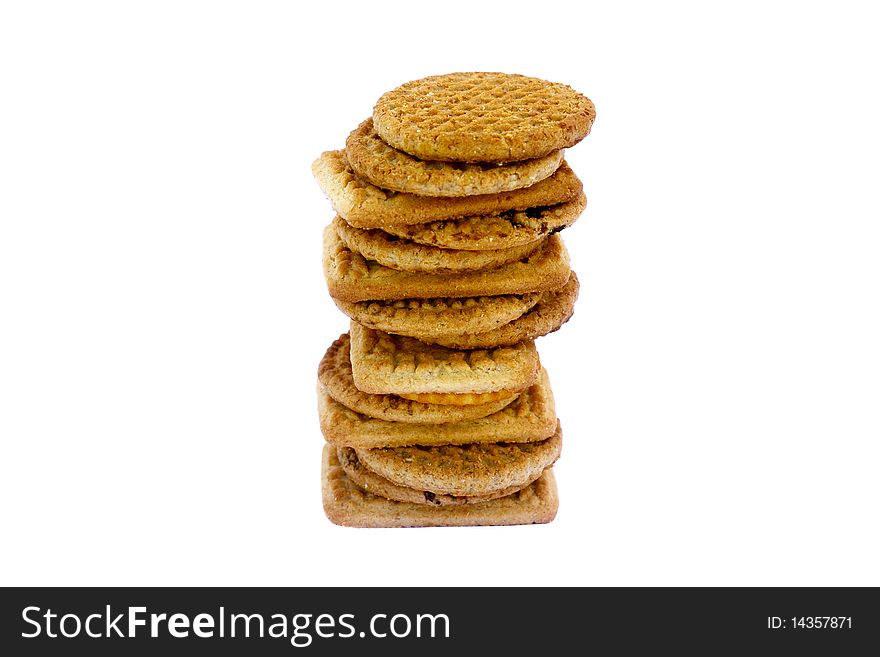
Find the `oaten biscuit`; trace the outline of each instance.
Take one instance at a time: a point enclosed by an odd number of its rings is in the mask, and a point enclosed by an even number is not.
[[[368,260],[372,260],[396,270],[411,272],[440,273],[475,271],[495,268],[528,257],[540,247],[540,241],[505,249],[481,251],[442,249],[398,238],[379,229],[365,229],[355,228],[347,224],[341,217],[337,216],[332,223],[343,243],[351,250],[359,253]]]
[[[532,341],[524,342],[514,346],[488,350],[457,350],[429,344],[408,337],[395,335],[363,327],[352,320],[350,328],[350,351],[354,383],[359,390],[373,394],[442,393],[483,393],[504,390],[521,390],[532,385],[537,377],[539,365],[537,352]]]
[[[412,336],[418,339],[452,348],[464,349],[487,348],[516,344],[524,340],[532,340],[557,330],[571,318],[579,290],[579,284],[576,274],[572,271],[568,283],[560,289],[543,293],[540,301],[528,312],[509,323],[486,332],[478,333],[466,333],[450,336]]]
[[[367,449],[416,445],[428,446],[472,443],[531,442],[544,440],[553,435],[556,428],[555,406],[547,373],[542,369],[537,381],[503,409],[483,418],[440,424],[384,421],[360,414],[346,407],[319,389],[318,404],[321,430],[326,440],[335,444]]]
[[[337,450],[337,457],[341,467],[352,482],[362,489],[374,495],[398,501],[439,506],[474,504],[506,496],[520,490],[525,486],[513,486],[488,494],[472,496],[456,496],[446,495],[404,487],[394,483],[374,473],[361,465],[353,448],[339,446]]]
[[[558,496],[552,469],[548,469],[534,482],[516,493],[490,501],[474,504],[439,506],[394,501],[374,495],[358,487],[348,478],[340,464],[335,446],[327,444],[324,448],[322,462],[322,496],[325,513],[334,524],[352,527],[422,527],[508,525],[549,523],[554,519],[558,509]]]
[[[475,250],[485,250],[506,249],[535,242],[560,231],[573,224],[586,207],[587,199],[582,191],[575,199],[560,204],[524,210],[512,210],[494,215],[466,217],[444,220],[423,224],[386,226],[383,230],[393,235],[419,243],[446,249]]]
[[[383,95],[376,104],[373,112],[374,128],[384,141],[395,148],[425,160],[472,162],[509,162],[541,157],[553,151],[575,145],[588,134],[595,118],[595,108],[590,100],[566,85],[520,75],[500,73],[471,72],[433,76],[409,82]]]
[[[469,406],[475,404],[480,404],[498,401],[520,394],[522,390],[505,390],[507,389],[492,392],[476,393],[442,393],[438,392],[430,393],[402,393],[400,396],[407,399],[424,403],[457,406]]]
[[[311,166],[320,187],[329,199],[335,211],[353,226],[363,228],[383,228],[389,225],[416,224],[467,216],[495,214],[509,210],[520,210],[558,204],[574,199],[582,190],[582,183],[564,161],[553,175],[531,186],[502,193],[451,198],[429,197],[384,190],[356,176],[346,161],[343,151],[329,151],[324,153]]]
[[[324,231],[323,268],[330,295],[336,299],[350,302],[415,298],[490,296],[512,294],[523,294],[560,288],[567,282],[570,272],[569,257],[560,236],[554,235],[545,240],[533,254],[519,261],[486,271],[434,274],[398,271],[369,260],[345,246],[331,224]]]
[[[548,467],[552,466],[561,453],[563,439],[558,422],[556,433],[545,441],[526,443],[484,443],[474,444],[367,449],[355,448],[358,459],[364,467],[395,484],[415,489],[457,496],[485,495],[515,486],[524,486],[533,481]]]
[[[512,393],[506,397],[480,404],[453,406],[412,401],[393,395],[376,395],[361,392],[355,387],[351,369],[349,334],[344,334],[330,346],[318,367],[319,395],[325,392],[342,405],[362,415],[397,423],[442,424],[448,422],[461,422],[487,416],[499,411],[516,399],[519,393]]]
[[[464,164],[421,160],[391,147],[380,138],[373,128],[372,119],[367,119],[350,134],[346,142],[346,156],[351,167],[358,176],[383,189],[435,197],[454,197],[487,194],[495,194],[532,185],[552,175],[562,162],[563,154],[561,150],[554,151],[540,158],[505,164],[486,163]]]
[[[498,321],[506,314],[499,312],[496,316],[494,300],[521,299],[521,296],[483,297],[480,303],[474,302],[466,314],[453,314],[454,323],[446,321],[442,310],[436,313],[436,320],[428,313],[421,313],[417,304],[411,313],[404,312],[407,301],[391,302],[371,302],[351,303],[335,300],[339,307],[357,322],[367,327],[415,338],[424,342],[460,349],[487,348],[514,344],[527,340],[532,340],[555,331],[571,318],[579,291],[579,281],[572,271],[568,281],[562,288],[537,294],[538,301],[524,312],[506,321]],[[475,315],[484,306],[488,311],[479,315],[472,324],[467,325],[467,317]],[[502,309],[509,310],[512,316],[516,306],[512,301],[509,306],[505,302]],[[492,322],[492,326],[484,331],[476,327]],[[407,396],[421,401],[429,401],[424,398]],[[392,309],[398,311],[402,315],[392,314]]]
[[[413,336],[417,334],[425,337],[452,336],[466,332],[482,333],[511,322],[529,311],[543,296],[537,292],[521,295],[508,295],[480,297],[420,299],[350,302],[334,299],[338,308],[361,325],[392,333]]]

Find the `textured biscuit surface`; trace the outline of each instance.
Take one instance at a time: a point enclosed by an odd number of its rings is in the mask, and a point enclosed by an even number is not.
[[[453,445],[471,443],[532,442],[544,440],[553,435],[557,425],[554,402],[547,373],[543,369],[534,384],[504,408],[483,418],[439,424],[384,421],[358,413],[348,408],[319,389],[318,404],[321,430],[327,441],[339,445],[370,449],[382,447]]]
[[[397,270],[411,272],[442,273],[473,271],[495,268],[529,256],[539,248],[540,242],[529,243],[505,249],[479,251],[438,248],[399,238],[379,229],[361,229],[350,226],[338,215],[332,223],[343,243],[351,250],[359,253],[365,258]]]
[[[528,312],[506,324],[482,333],[465,333],[449,336],[413,336],[419,339],[452,348],[465,349],[487,348],[516,344],[525,340],[532,340],[557,330],[571,318],[579,291],[579,282],[573,270],[567,284],[560,289],[543,293],[540,301]]]
[[[474,72],[433,76],[409,82],[383,95],[373,109],[374,128],[385,142],[398,149],[422,159],[470,162],[508,162],[541,157],[555,150],[572,146],[588,135],[595,116],[595,108],[590,100],[566,85],[514,74]]]
[[[560,149],[540,158],[505,164],[464,164],[421,160],[391,147],[380,138],[373,128],[372,119],[368,119],[359,125],[349,136],[346,142],[346,157],[351,167],[358,176],[383,189],[435,197],[451,197],[499,193],[529,186],[552,175],[562,162],[563,153]]]
[[[555,205],[524,210],[512,210],[494,215],[466,217],[432,222],[423,224],[385,226],[385,232],[417,243],[449,249],[472,250],[506,249],[538,241],[573,224],[584,210],[587,203],[586,195],[582,192],[571,201]]]
[[[334,299],[337,306],[347,315],[362,325],[384,331],[403,335],[432,337],[449,336],[467,332],[479,333],[491,330],[517,319],[534,307],[544,294],[535,292],[523,295],[507,295],[483,297],[387,300],[378,301],[350,302]]]
[[[461,422],[491,415],[512,402],[519,393],[486,403],[460,406],[434,404],[408,400],[394,395],[380,395],[361,392],[355,387],[351,367],[349,334],[344,334],[328,348],[318,367],[319,395],[325,392],[336,401],[361,415],[397,423],[442,424],[448,422]]]
[[[437,506],[458,505],[479,503],[509,495],[523,488],[525,486],[514,486],[484,495],[470,496],[452,496],[414,489],[398,485],[365,468],[359,461],[355,449],[348,447],[337,447],[337,457],[340,465],[349,479],[360,488],[373,494],[391,500]]]
[[[519,261],[485,271],[434,274],[419,272],[402,272],[369,260],[345,246],[332,225],[328,225],[324,232],[323,268],[330,295],[337,299],[350,302],[414,298],[491,296],[513,294],[523,294],[560,288],[568,281],[570,266],[568,254],[559,235],[548,237],[533,254]]]
[[[558,508],[558,498],[555,480],[551,469],[546,470],[536,481],[516,493],[490,501],[474,504],[439,506],[393,501],[370,493],[360,488],[348,478],[339,461],[336,447],[328,444],[324,446],[322,462],[322,497],[325,514],[334,524],[351,527],[422,527],[508,525],[549,523],[554,519]]]
[[[530,186],[501,193],[451,198],[429,197],[384,190],[356,176],[348,164],[343,151],[329,151],[322,154],[312,165],[312,170],[319,185],[330,201],[335,211],[353,226],[363,228],[381,228],[392,225],[422,223],[467,216],[496,214],[510,210],[518,210],[559,204],[576,198],[582,191],[582,183],[564,161],[553,175]]]
[[[465,406],[495,402],[507,399],[511,399],[522,392],[522,390],[503,389],[498,391],[477,393],[451,393],[437,392],[415,393],[401,393],[401,397],[415,401],[442,405]]]
[[[515,487],[522,487],[533,481],[560,456],[562,445],[561,429],[557,423],[557,432],[545,441],[526,443],[476,443],[457,445],[423,446],[417,445],[404,447],[369,449],[355,448],[360,463],[373,472],[397,485],[442,494],[461,496],[484,495]]]
[[[483,393],[504,390],[521,390],[532,385],[537,377],[539,365],[537,352],[533,342],[529,341],[512,346],[493,349],[459,350],[425,343],[408,337],[391,334],[364,327],[352,321],[350,329],[350,351],[354,383],[359,390],[374,394],[431,393]]]

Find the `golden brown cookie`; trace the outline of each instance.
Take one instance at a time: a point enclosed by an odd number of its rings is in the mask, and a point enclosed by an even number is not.
[[[363,327],[352,320],[350,328],[350,355],[355,386],[361,391],[374,394],[443,393],[483,393],[504,390],[522,390],[532,385],[537,377],[539,367],[538,356],[533,342],[529,341],[513,346],[487,350],[455,350]]]
[[[421,160],[391,147],[380,138],[373,128],[372,119],[367,119],[350,134],[346,142],[346,157],[354,172],[363,179],[383,189],[435,197],[455,197],[486,194],[495,194],[532,185],[552,175],[562,162],[563,152],[559,149],[539,158],[506,164],[485,163],[467,164]]]
[[[595,118],[595,107],[589,99],[566,85],[514,74],[483,72],[464,72],[429,77],[409,82],[383,95],[373,109],[374,128],[384,141],[395,148],[425,160],[468,162],[511,162],[541,157],[553,151],[575,145],[588,134]]]
[[[553,465],[560,455],[562,447],[561,429],[557,423],[556,433],[545,441],[525,443],[476,443],[457,445],[425,446],[416,445],[404,447],[369,449],[355,448],[359,462],[370,471],[400,486],[442,494],[460,496],[486,495],[513,487],[522,487],[535,480],[547,468]]]
[[[415,305],[410,312],[406,312],[407,301],[391,302],[369,302],[351,303],[335,300],[340,309],[362,325],[387,332],[410,337],[426,342],[459,349],[487,348],[514,344],[546,335],[557,330],[571,318],[579,291],[579,281],[572,271],[568,281],[561,289],[530,295],[527,299],[537,298],[537,302],[516,317],[512,317],[518,308],[516,301],[525,298],[519,295],[510,295],[499,297],[484,297],[479,300],[469,299],[474,303],[467,308],[467,313],[452,313],[450,322],[441,309],[435,313],[422,312],[418,300],[411,300]],[[484,331],[476,328],[489,323],[493,325]],[[475,319],[469,324],[469,318],[477,315]],[[485,313],[478,312],[482,308],[487,308]],[[507,315],[513,318],[502,321]]]
[[[446,249],[475,250],[507,249],[522,245],[536,242],[573,224],[584,210],[588,201],[582,191],[575,199],[556,205],[517,211],[513,210],[494,215],[467,217],[437,221],[424,224],[386,226],[383,230],[398,237],[419,243]]]
[[[483,418],[440,424],[385,421],[360,414],[336,401],[322,390],[317,391],[320,426],[325,439],[338,445],[370,449],[382,447],[449,445],[471,443],[532,442],[544,440],[553,435],[556,428],[555,406],[547,373],[542,369],[536,382],[503,409]]]
[[[329,348],[320,362],[318,370],[319,394],[325,392],[342,405],[362,415],[391,422],[429,424],[440,424],[448,422],[462,422],[487,416],[499,411],[516,399],[519,393],[513,393],[506,397],[480,404],[452,406],[411,401],[394,395],[377,395],[361,392],[355,387],[351,369],[349,334],[343,334]]]
[[[329,199],[335,211],[351,225],[360,228],[383,228],[391,225],[416,224],[461,217],[496,214],[502,212],[554,205],[574,199],[582,190],[582,183],[564,161],[553,175],[531,186],[502,193],[450,198],[430,197],[384,190],[356,176],[346,161],[343,151],[329,151],[322,154],[312,165],[312,170],[320,187]]]
[[[513,294],[523,294],[560,288],[568,281],[570,268],[568,254],[559,235],[554,235],[546,239],[532,255],[519,261],[486,271],[437,274],[398,271],[369,260],[345,246],[332,225],[324,230],[323,268],[330,295],[336,299],[350,302],[415,298],[491,296]]]
[[[469,406],[475,404],[481,404],[504,400],[510,397],[520,394],[521,390],[505,390],[491,392],[475,393],[443,393],[439,392],[427,393],[402,393],[400,396],[407,399],[424,403],[429,403],[441,405],[462,406]]]
[[[408,272],[441,273],[450,273],[482,270],[495,268],[528,257],[540,247],[540,241],[505,249],[486,251],[443,249],[398,238],[379,229],[365,229],[355,228],[347,224],[341,217],[337,216],[332,223],[343,243],[351,250],[359,253],[368,260],[372,260],[392,269]]]
[[[571,318],[579,290],[579,282],[576,275],[572,270],[568,283],[560,289],[544,292],[539,302],[528,312],[513,321],[489,331],[478,333],[465,333],[449,336],[428,336],[412,335],[418,339],[451,348],[464,349],[492,348],[500,346],[517,344],[525,340],[533,340],[557,330]]]
[[[436,506],[444,506],[480,503],[506,496],[521,490],[525,486],[514,486],[488,494],[472,496],[452,496],[414,489],[398,485],[374,473],[361,465],[353,448],[339,446],[337,450],[337,457],[340,465],[349,479],[360,488],[372,494],[392,500],[420,504],[426,504]]]
[[[339,462],[336,447],[329,444],[324,446],[322,462],[322,497],[325,514],[334,524],[351,527],[418,527],[508,525],[549,523],[554,519],[558,509],[558,496],[552,469],[548,469],[534,482],[516,493],[483,503],[440,506],[393,501],[370,493],[360,488],[347,477]]]
[[[334,299],[338,308],[361,325],[392,333],[412,336],[416,334],[427,337],[451,336],[467,332],[482,333],[511,322],[529,311],[541,298],[543,293],[536,292],[522,295],[508,295],[480,297],[420,299],[350,302]]]

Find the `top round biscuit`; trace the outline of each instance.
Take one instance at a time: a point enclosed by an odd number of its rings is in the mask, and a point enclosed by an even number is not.
[[[383,95],[374,107],[373,120],[375,131],[391,146],[425,160],[469,162],[510,162],[542,157],[556,150],[573,146],[588,134],[595,116],[595,107],[589,99],[565,85],[515,74],[473,72],[433,76],[407,83]]]

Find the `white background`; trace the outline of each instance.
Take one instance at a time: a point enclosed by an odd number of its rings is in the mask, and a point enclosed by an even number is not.
[[[880,584],[878,520],[880,436],[880,233],[877,23],[861,3],[738,2],[719,10],[714,3],[445,2],[439,4],[295,2],[4,3],[0,12],[0,470],[0,584],[248,585],[831,585]],[[320,232],[333,216],[308,167],[323,150],[339,148],[381,93],[413,78],[459,70],[515,71],[567,83],[594,99],[599,114],[592,134],[567,155],[590,197],[587,212],[564,236],[584,288],[573,321],[538,345],[551,376],[567,442],[557,470],[562,506],[549,526],[423,530],[355,530],[335,527],[322,514],[319,483],[321,445],[314,395],[317,362],[348,323],[327,296],[320,266]]]

